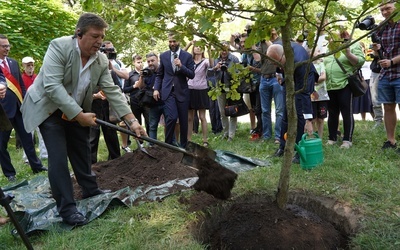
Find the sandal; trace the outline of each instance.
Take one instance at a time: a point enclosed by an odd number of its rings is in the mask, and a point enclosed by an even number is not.
[[[209,147],[209,143],[207,142],[203,142],[203,146],[205,147]]]

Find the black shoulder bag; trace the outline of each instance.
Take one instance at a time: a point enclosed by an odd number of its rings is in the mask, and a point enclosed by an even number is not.
[[[364,78],[360,69],[358,69],[354,72],[350,74],[345,70],[341,62],[335,57],[335,59],[337,62],[339,66],[345,75],[347,75],[348,84],[352,92],[354,97],[358,97],[364,95],[368,89],[368,85],[364,79]]]

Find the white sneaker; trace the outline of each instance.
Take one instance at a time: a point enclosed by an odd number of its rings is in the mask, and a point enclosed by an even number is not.
[[[340,148],[348,149],[352,146],[352,142],[348,141],[343,141],[342,146],[341,144]]]
[[[133,151],[128,147],[130,146],[125,146],[127,147],[121,147],[122,149],[125,153],[129,153]]]
[[[329,145],[333,145],[337,143],[337,141],[329,140],[328,140],[326,144]]]

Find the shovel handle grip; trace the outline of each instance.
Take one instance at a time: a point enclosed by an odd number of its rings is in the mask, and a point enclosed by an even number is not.
[[[96,123],[100,125],[103,125],[118,131],[132,136],[136,138],[137,139],[141,139],[151,143],[153,143],[159,146],[173,150],[187,155],[193,156],[193,154],[179,147],[174,146],[146,136],[138,136],[132,131],[121,127],[116,125],[102,120],[97,118],[94,118]]]

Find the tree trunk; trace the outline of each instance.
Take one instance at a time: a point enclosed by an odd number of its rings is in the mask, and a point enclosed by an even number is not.
[[[282,41],[285,53],[286,61],[284,68],[285,77],[286,97],[286,107],[288,119],[288,127],[286,145],[284,151],[283,161],[280,176],[277,193],[276,195],[277,203],[279,208],[284,209],[286,206],[288,199],[289,191],[290,173],[294,152],[295,140],[297,132],[297,115],[295,105],[295,100],[294,95],[295,91],[294,84],[294,56],[293,51],[291,47],[290,41],[291,33],[291,28],[290,24],[285,25],[287,26],[281,27]]]

